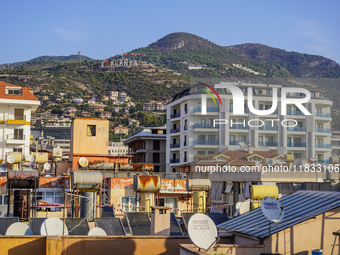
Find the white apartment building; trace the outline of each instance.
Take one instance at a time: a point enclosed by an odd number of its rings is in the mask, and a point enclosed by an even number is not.
[[[108,153],[110,155],[118,156],[119,155],[124,155],[128,154],[128,146],[125,146],[123,142],[109,142]]]
[[[308,158],[327,163],[331,154],[331,111],[332,101],[324,97],[323,91],[311,91],[311,99],[303,105],[312,115],[304,115],[295,104],[287,104],[287,115],[281,115],[281,102],[280,98],[282,86],[276,85],[229,83],[221,83],[218,85],[234,85],[241,89],[244,95],[244,114],[233,114],[233,96],[227,88],[215,88],[221,98],[222,106],[215,94],[216,105],[213,100],[203,89],[213,92],[204,85],[197,85],[187,89],[175,95],[172,101],[166,105],[167,115],[167,171],[178,171],[181,165],[193,162],[195,155],[204,155],[215,154],[226,149],[235,150],[242,146],[253,145],[257,150],[268,149],[281,155],[292,154],[297,158]],[[252,88],[252,100],[254,108],[260,110],[267,110],[271,108],[273,95],[272,94],[273,88],[277,88],[279,94],[277,108],[271,115],[258,116],[249,111],[247,101],[248,97],[247,92],[248,87]],[[306,95],[299,93],[286,93],[287,99],[301,99]],[[206,114],[202,115],[202,94],[206,94]],[[222,124],[215,125],[219,119]],[[228,123],[221,122],[225,119]]]
[[[24,157],[29,154],[30,138],[30,125],[31,113],[35,111],[41,103],[33,94],[33,91],[28,88],[10,84],[0,81],[0,159],[5,160],[8,153],[13,152],[21,152]]]

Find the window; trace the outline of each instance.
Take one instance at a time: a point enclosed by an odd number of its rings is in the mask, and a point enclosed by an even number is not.
[[[14,109],[14,116],[15,120],[24,120],[24,109]]]
[[[40,191],[42,192],[37,192],[37,199],[38,201],[41,200],[45,201],[49,203],[63,204],[63,192],[52,192]],[[54,211],[61,211],[61,208],[52,208],[49,210]]]
[[[96,136],[96,125],[87,125],[87,136]]]
[[[184,111],[186,115],[188,113],[188,109],[187,105],[188,107],[187,102],[184,106]]]
[[[160,206],[164,206],[172,208],[174,210],[178,209],[177,208],[177,198],[156,198],[156,205]]]
[[[15,87],[17,88],[6,88],[7,92],[6,94],[11,95],[22,95],[22,88],[21,88]]]
[[[160,163],[160,153],[153,153],[153,163]]]
[[[22,140],[24,139],[23,130],[24,129],[14,129],[14,139],[18,140]]]
[[[138,211],[139,203],[139,199],[137,196],[137,205],[136,202],[136,197],[122,197],[121,200],[122,208],[123,212],[125,212]]]
[[[0,205],[3,205],[8,204],[8,196],[3,194],[1,195],[0,196]],[[4,217],[3,216],[3,215],[0,214],[0,216]]]
[[[154,140],[153,143],[153,150],[160,150],[160,141],[158,140]]]
[[[22,148],[20,147],[15,147],[14,149],[13,147],[13,152],[18,152],[22,153]]]

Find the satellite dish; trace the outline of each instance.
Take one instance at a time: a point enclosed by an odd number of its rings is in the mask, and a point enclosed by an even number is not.
[[[251,201],[252,200],[248,199],[243,202],[242,203],[239,209],[240,216],[241,215],[245,213],[249,212],[250,208],[250,205]]]
[[[14,156],[9,155],[8,157],[7,155],[7,163],[12,164],[16,161],[15,160]]]
[[[88,236],[107,236],[106,232],[103,229],[99,227],[95,227],[93,228],[88,232]]]
[[[49,171],[51,169],[51,165],[48,163],[44,163],[44,165],[43,166],[46,171]]]
[[[40,230],[40,234],[48,236],[49,235],[54,235],[58,236],[63,235],[63,227],[64,229],[64,235],[68,235],[68,230],[66,225],[64,225],[63,221],[58,218],[52,217],[48,218],[42,223]]]
[[[89,162],[87,158],[83,157],[81,157],[78,162],[80,166],[85,168],[86,167],[88,166]]]
[[[211,219],[211,218],[206,215],[201,213],[198,213],[191,216],[188,222],[188,234],[190,239],[194,244],[196,246],[201,249],[206,250],[208,250],[218,242],[219,238],[218,239],[217,229],[215,224]]]
[[[267,219],[272,222],[278,223],[279,222],[283,219],[284,215],[284,210],[279,201],[271,197],[264,197],[261,201],[261,208],[262,212]]]
[[[25,159],[27,160],[25,161],[33,162],[34,160],[34,156],[30,154],[28,155],[26,155]]]
[[[33,233],[31,229],[29,228],[27,224],[20,222],[16,222],[12,224],[11,224],[8,228],[5,234],[7,236],[26,236],[33,235]]]
[[[248,146],[243,142],[240,142],[238,143],[240,147],[244,148]]]

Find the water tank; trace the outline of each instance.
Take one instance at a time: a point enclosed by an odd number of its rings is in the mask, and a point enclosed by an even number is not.
[[[26,189],[24,190],[14,190],[14,208],[13,213],[14,217],[19,217],[20,220],[27,220],[30,214],[30,191]]]
[[[43,164],[47,162],[48,162],[48,153],[41,153],[43,152],[34,153],[34,152],[32,153],[35,157],[37,165],[38,164]]]
[[[284,160],[287,162],[293,162],[294,160],[294,155],[292,154],[285,154],[284,156]]]
[[[154,193],[141,193],[141,210],[144,211],[151,212],[151,206],[154,206],[155,202],[154,204],[155,198]]]
[[[16,164],[20,163],[22,160],[22,153],[18,152],[11,152],[7,155],[9,156],[13,156],[14,158],[14,162],[12,163]]]
[[[133,187],[134,191],[139,192],[144,192],[155,193],[159,191],[161,187],[161,180],[159,176],[143,175],[135,175],[133,178]]]
[[[129,171],[133,170],[133,165],[129,163],[120,163],[119,166],[119,170],[122,170]]]
[[[250,199],[255,200],[260,200],[267,196],[272,197],[276,199],[278,199],[278,197],[279,191],[277,186],[275,185],[251,185],[250,188]]]
[[[261,200],[253,200],[255,201],[251,201],[251,204],[250,209],[253,210],[260,207],[261,205]]]
[[[71,183],[72,189],[85,190],[90,191],[88,190],[96,191],[100,190],[100,189],[102,182],[102,173],[100,172],[91,172],[73,171],[71,175]]]
[[[15,188],[28,189],[34,189],[39,187],[39,172],[37,171],[17,171],[9,170],[7,174],[7,188],[11,188],[11,189]]]
[[[80,217],[93,220],[95,218],[96,214],[96,198],[97,194],[94,192],[81,192],[81,196],[80,211]]]
[[[197,191],[193,193],[193,210],[196,214],[196,212],[200,212],[205,213],[206,205],[206,192],[204,191]]]

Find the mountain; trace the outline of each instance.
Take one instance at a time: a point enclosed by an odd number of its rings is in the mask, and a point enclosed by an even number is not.
[[[236,77],[240,76],[247,77],[256,77],[255,72],[261,73],[267,77],[274,78],[296,77],[303,78],[309,77],[318,78],[340,78],[340,65],[333,60],[319,56],[286,51],[260,44],[253,44],[249,43],[231,46],[220,46],[199,36],[187,33],[172,33],[162,38],[146,47],[137,49],[132,52],[137,53],[145,53],[146,60],[156,64],[182,72],[195,77],[213,76],[217,78],[226,77]],[[188,65],[201,65],[206,69],[200,72],[194,71],[189,72]],[[234,66],[240,64],[242,68]],[[253,70],[254,72],[248,71]]]
[[[4,64],[0,65],[0,71],[1,69],[12,68],[17,68],[25,64],[34,64],[32,63],[38,64],[44,62],[61,62],[78,61],[93,60],[89,57],[85,56],[78,54],[80,55],[73,55],[75,54],[68,56],[43,56],[37,57],[27,61],[11,63],[12,64]]]
[[[57,93],[66,91],[69,97],[78,96],[84,96],[91,90],[100,96],[111,90],[126,91],[135,101],[146,102],[152,100],[166,100],[195,81],[216,82],[223,80],[261,82],[271,84],[280,84],[284,86],[307,86],[323,90],[326,96],[333,101],[333,126],[340,130],[340,92],[339,88],[340,80],[340,65],[333,60],[319,56],[292,52],[259,44],[253,44],[249,43],[231,46],[221,46],[199,36],[187,33],[172,33],[147,46],[129,52],[134,53],[134,57],[126,56],[122,58],[138,60],[140,64],[136,67],[130,67],[100,68],[102,62],[78,55],[64,56],[43,56],[24,62],[20,62],[7,65],[0,65],[0,80],[19,85],[42,88],[36,95],[40,98],[45,93]],[[111,61],[121,59],[122,55],[117,55],[110,58]]]

